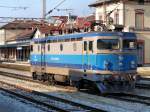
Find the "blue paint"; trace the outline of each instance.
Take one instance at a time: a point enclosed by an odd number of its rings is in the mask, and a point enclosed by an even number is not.
[[[111,71],[123,71],[132,70],[136,70],[136,66],[137,62],[136,55],[123,54],[117,55],[119,54],[98,54],[96,55],[63,55],[45,55],[45,62],[43,62],[47,65],[45,66],[61,67],[77,69],[84,69],[101,70],[106,70],[105,63],[106,60],[108,63],[108,70]],[[41,64],[41,55],[31,55],[31,63],[32,65],[36,65],[40,66]],[[131,62],[134,61],[135,63],[135,67],[131,67]],[[119,58],[121,55],[122,59],[120,60]],[[119,63],[123,63],[122,64],[120,67]]]
[[[46,64],[46,66],[62,67],[78,69],[83,69],[102,70],[117,71],[121,71],[136,70],[137,61],[136,57],[137,59],[136,55],[128,54],[107,54],[85,55],[79,54],[81,55],[73,55],[57,54],[55,55],[47,54],[43,56],[34,54],[35,55],[31,55],[31,64],[40,66],[42,64]],[[88,33],[84,33],[72,34],[56,36],[50,36],[46,38],[33,39],[34,42],[39,42],[39,43],[56,40],[61,40],[75,38],[85,38],[89,37],[94,38],[98,36],[106,36],[119,38],[128,39],[136,39],[136,37],[135,33],[125,32],[92,32]],[[131,62],[135,63],[131,66]],[[120,60],[119,58],[121,57],[122,59]]]
[[[105,70],[105,61],[109,62],[108,63],[108,70],[113,71],[122,71],[131,70],[135,70],[136,68],[136,65],[135,67],[135,68],[131,68],[131,62],[133,61],[135,62],[135,66],[137,63],[136,55],[126,54],[123,55],[122,53],[122,55],[114,54],[105,55],[107,54],[100,54],[102,55],[97,55],[97,61],[96,65],[98,66],[98,69],[102,69]],[[124,59],[121,60],[120,61],[119,56],[120,56]],[[122,63],[122,66],[119,65],[119,63]]]

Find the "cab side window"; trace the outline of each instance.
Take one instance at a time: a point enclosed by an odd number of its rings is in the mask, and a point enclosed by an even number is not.
[[[93,51],[93,41],[89,41],[89,51]]]
[[[77,51],[77,44],[75,43],[73,43],[73,51]]]
[[[50,51],[50,47],[49,43],[47,47],[48,51]]]
[[[63,44],[60,44],[60,51],[63,51]]]
[[[87,51],[87,43],[88,42],[84,41],[84,51]]]

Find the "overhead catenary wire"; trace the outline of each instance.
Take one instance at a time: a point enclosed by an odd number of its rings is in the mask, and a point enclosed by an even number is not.
[[[62,9],[56,8],[57,11],[73,11],[73,9],[69,9],[65,8],[67,9]]]
[[[0,15],[0,24],[6,24],[4,23],[8,24],[6,23],[13,23],[15,24],[25,22],[29,21],[27,22],[32,21],[30,22],[35,21],[40,22],[42,23],[35,23],[38,24],[45,23],[49,24],[53,23],[52,24],[55,22],[48,22],[48,20],[47,19],[39,18],[31,18],[17,17],[1,17]],[[51,16],[51,18],[55,18],[55,20],[61,20],[58,18],[53,17],[55,16]],[[16,21],[17,20],[19,21]]]
[[[24,7],[26,6],[23,7],[19,6],[21,7],[17,6],[19,7],[15,6],[10,6],[0,5],[0,8],[4,8],[17,9],[21,9],[25,10],[29,7]]]
[[[8,19],[21,20],[43,20],[43,18],[34,18],[30,17],[32,18],[20,17],[4,17],[0,16],[0,19]]]
[[[52,9],[46,14],[46,16],[50,14],[56,9],[58,8],[56,7],[58,7],[67,0],[63,0],[59,3]]]

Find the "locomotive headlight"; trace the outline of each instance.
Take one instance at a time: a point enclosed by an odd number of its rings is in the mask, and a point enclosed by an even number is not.
[[[104,69],[107,70],[109,69],[109,63],[106,59],[104,62]]]
[[[131,64],[134,65],[135,65],[135,61],[131,61]]]
[[[135,61],[131,61],[131,67],[134,68],[136,67],[136,65]]]
[[[119,62],[119,66],[123,66],[123,63],[121,62]]]
[[[124,58],[123,57],[123,56],[120,56],[118,57],[121,62]]]

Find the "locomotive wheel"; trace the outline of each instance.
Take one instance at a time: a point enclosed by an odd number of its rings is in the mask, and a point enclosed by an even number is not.
[[[80,90],[82,86],[81,82],[79,81],[73,81],[72,84],[72,86],[76,87],[78,91],[79,90]]]
[[[38,75],[37,78],[39,81],[43,81],[43,76],[42,75]]]
[[[56,83],[56,82],[53,75],[49,75],[48,77],[48,81],[50,85],[55,85]]]
[[[37,76],[36,73],[32,73],[32,76],[33,80],[37,80]]]
[[[43,74],[42,76],[43,82],[47,81],[48,79],[48,75],[47,74]]]

